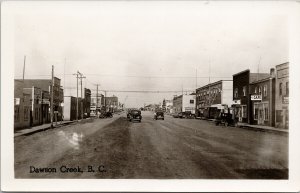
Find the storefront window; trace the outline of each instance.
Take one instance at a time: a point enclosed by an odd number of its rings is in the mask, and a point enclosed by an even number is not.
[[[264,119],[267,120],[269,119],[269,105],[268,104],[264,104]]]
[[[254,120],[257,120],[258,118],[258,111],[259,107],[258,109],[259,105],[258,104],[254,104]]]
[[[243,118],[247,118],[247,107],[248,106],[244,105],[242,107],[242,116]]]

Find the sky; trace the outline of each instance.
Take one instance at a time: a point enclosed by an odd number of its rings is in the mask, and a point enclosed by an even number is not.
[[[255,8],[243,9],[225,5],[220,7],[213,3],[185,2],[140,2],[130,1],[106,2],[70,2],[58,3],[51,2],[41,3],[33,2],[19,5],[14,16],[14,48],[15,78],[22,78],[24,55],[26,60],[25,78],[51,78],[51,66],[54,65],[54,75],[61,79],[65,94],[76,96],[76,79],[73,74],[79,71],[86,77],[83,81],[83,86],[92,90],[93,95],[96,91],[96,84],[99,84],[99,90],[122,91],[177,91],[173,93],[142,93],[108,92],[107,96],[115,95],[128,107],[140,107],[146,104],[162,102],[163,99],[172,99],[173,95],[184,93],[205,85],[211,82],[223,79],[232,79],[232,75],[249,68],[252,72],[268,72],[277,65],[289,61],[288,42],[288,18],[279,12]]]

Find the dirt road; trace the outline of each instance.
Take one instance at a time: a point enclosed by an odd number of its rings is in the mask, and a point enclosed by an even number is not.
[[[17,178],[93,178],[144,179],[263,179],[274,179],[279,178],[283,179],[288,177],[288,139],[286,135],[229,127],[215,126],[212,122],[192,119],[176,119],[167,115],[164,120],[153,120],[152,113],[143,111],[143,118],[141,123],[133,123],[126,120],[125,114],[109,119],[96,119],[80,124],[75,124],[60,128],[38,133],[28,136],[15,138],[15,174]],[[38,168],[45,169],[41,172],[37,173]]]

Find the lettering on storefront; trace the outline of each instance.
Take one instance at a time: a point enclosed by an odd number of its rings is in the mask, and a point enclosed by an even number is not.
[[[262,100],[262,96],[260,95],[251,95],[251,101],[261,101]]]

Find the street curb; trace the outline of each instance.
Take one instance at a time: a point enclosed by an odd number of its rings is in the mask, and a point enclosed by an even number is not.
[[[245,126],[238,126],[236,127],[250,130],[265,132],[278,133],[289,134],[289,133],[288,129],[287,131],[274,129],[268,129],[255,127]]]
[[[24,136],[25,134],[25,136],[32,135],[32,134],[48,130],[49,129],[51,129],[51,126],[46,127],[41,129],[31,131],[24,133],[16,133],[15,132],[14,137]],[[72,122],[63,123],[53,127],[53,129],[58,128],[63,126],[68,125],[72,123],[74,123],[74,121],[70,121]]]

